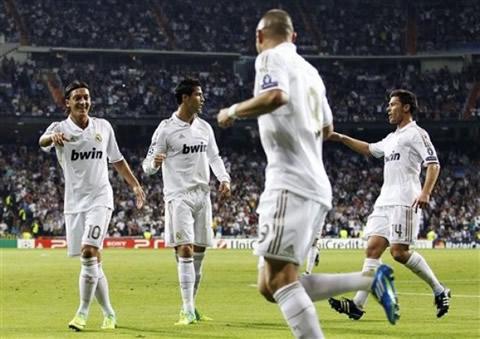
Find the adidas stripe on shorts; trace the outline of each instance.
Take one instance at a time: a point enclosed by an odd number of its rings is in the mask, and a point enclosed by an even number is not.
[[[368,218],[367,224],[364,231],[364,239],[374,235],[386,238],[390,243],[407,244],[412,244],[418,237],[420,218],[420,208],[416,213],[414,208],[408,206],[385,206],[375,207],[373,213]]]
[[[257,212],[260,215],[259,220],[259,241],[254,251],[255,255],[271,258],[294,263],[298,265],[303,264],[307,254],[316,236],[323,226],[325,218],[329,208],[316,201],[306,198],[285,190],[267,190],[262,194]]]

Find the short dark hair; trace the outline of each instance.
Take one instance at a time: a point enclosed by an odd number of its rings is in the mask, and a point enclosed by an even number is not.
[[[64,99],[68,99],[72,91],[73,91],[79,88],[85,88],[89,90],[91,90],[90,89],[87,83],[86,83],[82,81],[76,80],[72,82],[65,88],[64,93]]]
[[[410,112],[413,116],[418,107],[418,103],[416,95],[412,92],[404,89],[395,89],[397,90],[393,90],[390,94],[390,98],[394,97],[398,97],[400,101],[403,105],[409,104],[410,106]]]
[[[182,97],[184,94],[190,96],[191,96],[194,91],[195,86],[196,87],[201,87],[201,84],[199,80],[195,78],[191,78],[187,77],[178,84],[175,89],[175,97],[178,105],[182,104]]]
[[[264,20],[264,24],[263,31],[267,31],[274,36],[289,37],[294,31],[292,20],[289,14],[285,10],[279,9],[272,9],[263,14],[262,20]]]

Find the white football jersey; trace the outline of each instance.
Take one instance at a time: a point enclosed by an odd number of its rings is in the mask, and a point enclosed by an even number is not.
[[[64,172],[65,184],[64,209],[65,214],[84,212],[94,207],[101,206],[113,209],[113,193],[108,174],[108,162],[113,163],[123,160],[123,157],[119,150],[113,129],[109,122],[103,119],[90,117],[88,125],[85,129],[80,128],[69,117],[61,122],[54,122],[50,125],[42,136],[62,132],[69,141],[65,142],[63,147],[51,145],[42,149],[48,152],[55,146],[58,161]]]
[[[332,113],[326,97],[326,89],[322,79],[315,68],[297,53],[295,45],[291,43],[282,43],[274,48],[266,50],[257,56],[255,65],[256,75],[254,94],[256,96],[271,90],[280,89],[290,97],[288,103],[269,114],[261,115],[258,119],[261,141],[267,157],[266,180],[265,189],[285,189],[307,198],[313,199],[330,208],[332,196],[331,186],[324,167],[322,157],[322,129],[332,123]]]
[[[421,192],[421,186],[420,179],[421,165],[426,166],[431,163],[439,163],[435,149],[427,132],[423,129],[417,126],[416,122],[412,122],[407,125],[389,134],[380,142],[369,144],[369,148],[372,155],[378,158],[384,156],[384,182],[380,194],[375,203],[375,207],[379,206],[398,205],[411,206],[416,198]]]
[[[219,181],[225,181],[230,182],[230,178],[220,157],[212,127],[203,118],[195,117],[192,124],[182,121],[175,111],[170,118],[162,121],[154,132],[148,152],[143,164],[144,172],[149,175],[156,173],[159,169],[154,167],[154,156],[165,152],[166,158],[161,166],[164,186],[164,199],[168,201],[182,195],[187,191],[199,187],[209,190],[210,172],[210,166]]]

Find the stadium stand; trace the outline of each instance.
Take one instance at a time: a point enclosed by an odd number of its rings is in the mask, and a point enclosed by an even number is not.
[[[91,84],[96,115],[114,117],[169,116],[176,108],[172,93],[173,84],[180,78],[187,75],[196,76],[202,81],[206,95],[206,114],[213,118],[216,109],[225,103],[236,102],[248,97],[251,88],[253,63],[249,63],[247,76],[234,72],[234,64],[217,59],[209,59],[199,62],[192,63],[190,59],[162,62],[139,57],[134,59],[115,57],[102,61],[95,57],[71,60],[66,57],[60,61],[50,58],[39,58],[20,64],[6,58],[1,62],[0,77],[0,99],[1,115],[62,116],[63,106],[49,89],[49,77],[61,88],[67,80],[80,78]],[[363,60],[348,61],[344,60],[313,60],[329,89],[327,94],[337,121],[386,121],[385,105],[388,93],[393,89],[401,87],[409,88],[418,94],[420,105],[417,120],[463,120],[470,117],[465,112],[467,100],[477,79],[471,75],[471,67],[453,71],[446,67],[430,70],[422,70],[422,63],[418,60],[397,61],[380,60],[375,63]],[[475,100],[474,108],[480,108]]]
[[[453,126],[455,141],[439,148],[442,172],[431,201],[431,209],[424,211],[421,236],[433,228],[441,238],[472,241],[480,230],[480,216],[478,140],[469,128],[480,121],[480,16],[476,0],[408,0],[326,0],[321,2],[276,0],[231,2],[225,0],[173,1],[161,0],[128,2],[119,0],[94,1],[84,0],[4,0],[0,7],[0,118],[11,124],[4,128],[14,133],[22,126],[37,131],[63,116],[62,88],[77,77],[91,84],[93,98],[93,115],[110,119],[114,125],[121,125],[133,119],[145,129],[171,114],[176,108],[171,89],[185,74],[201,78],[206,98],[205,117],[212,120],[219,108],[249,97],[252,90],[255,48],[252,33],[260,15],[271,7],[285,8],[292,15],[298,34],[297,47],[318,69],[325,81],[336,124],[353,128],[386,129],[385,96],[394,88],[405,87],[419,94],[420,107],[416,119],[421,123],[441,123],[446,132]],[[0,134],[0,232],[16,235],[36,221],[41,224],[40,235],[64,235],[62,210],[63,178],[53,153],[47,155],[20,138],[14,146]],[[359,237],[379,190],[382,179],[382,162],[355,155],[347,150],[328,146],[325,156],[329,174],[334,187],[335,209],[330,213],[324,230],[326,236],[337,237],[341,229],[346,229],[351,237]],[[255,207],[262,189],[265,160],[262,152],[247,152],[243,149],[227,149],[222,152],[233,179],[233,200],[221,204],[213,193],[215,231],[223,236],[255,236],[258,222]],[[159,178],[145,178],[139,169],[145,150],[137,142],[122,150],[138,176],[142,178],[150,203],[142,212],[133,208],[132,195],[112,170],[110,175],[116,194],[116,210],[111,223],[110,236],[140,235],[149,227],[157,237],[163,234],[163,203]],[[463,134],[473,140],[473,147],[454,146]],[[257,150],[258,144],[252,125],[240,133],[251,133]],[[81,18],[76,26],[70,24],[72,18]]]
[[[2,179],[0,183],[0,220],[6,221],[8,234],[16,234],[25,228],[29,229],[34,221],[40,222],[40,236],[64,235],[63,214],[63,174],[57,163],[54,152],[47,154],[34,147],[9,147],[3,144],[0,148],[0,170]],[[480,229],[480,197],[478,193],[480,179],[477,175],[480,159],[478,149],[470,148],[468,152],[459,152],[460,147],[445,146],[438,151],[442,167],[441,176],[432,195],[429,208],[423,212],[420,236],[424,238],[429,230],[434,229],[441,239],[450,240],[474,241]],[[329,213],[323,233],[328,237],[339,237],[340,230],[346,229],[350,237],[360,237],[383,181],[383,161],[364,157],[328,143],[326,147],[325,162],[333,187],[334,209]],[[211,181],[214,224],[217,234],[228,237],[256,237],[258,222],[255,211],[259,196],[263,188],[265,163],[264,154],[234,150],[224,150],[222,154],[228,171],[232,174],[232,200],[222,202],[217,199],[215,181]],[[141,236],[147,228],[158,238],[164,235],[164,206],[160,176],[148,177],[142,174],[141,165],[145,150],[137,147],[122,150],[137,177],[141,177],[148,199],[147,206],[141,210],[134,209],[134,196],[113,169],[110,170],[110,179],[115,192],[116,207],[108,233],[112,236]]]

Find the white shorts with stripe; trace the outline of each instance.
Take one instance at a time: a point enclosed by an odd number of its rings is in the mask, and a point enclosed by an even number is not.
[[[263,257],[281,260],[302,265],[315,238],[323,226],[325,218],[329,208],[316,201],[302,197],[286,190],[268,190],[262,194],[257,212],[260,215],[259,220],[259,241],[253,254]],[[263,261],[261,257],[259,266],[263,266]]]
[[[210,191],[206,191],[202,189],[197,189],[186,192],[183,196],[171,200],[166,203],[165,214],[165,240],[167,248],[185,244],[192,244],[203,247],[211,247],[213,243],[212,218],[212,210],[210,196]]]
[[[380,236],[386,238],[390,243],[407,244],[412,244],[418,237],[420,218],[420,209],[415,213],[415,209],[409,206],[382,206],[378,207],[375,207],[373,213],[368,218],[367,224],[364,231],[364,238],[367,239],[371,236]]]
[[[98,206],[84,212],[69,214],[65,214],[66,231],[68,252],[68,256],[77,256],[81,254],[81,247],[85,244],[98,248],[100,251],[103,247],[103,241],[108,230],[108,228],[112,214],[112,208]]]

